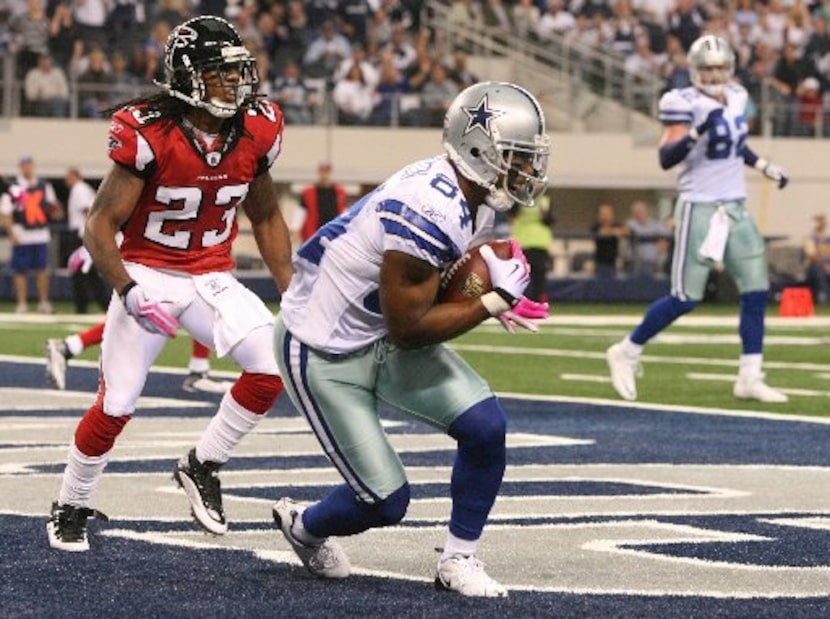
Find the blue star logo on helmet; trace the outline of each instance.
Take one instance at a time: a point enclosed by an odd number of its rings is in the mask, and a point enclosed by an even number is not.
[[[504,115],[504,111],[497,110],[489,108],[488,95],[485,94],[476,107],[464,107],[463,109],[469,118],[464,133],[465,135],[479,127],[487,136],[491,136],[491,123],[494,119]]]

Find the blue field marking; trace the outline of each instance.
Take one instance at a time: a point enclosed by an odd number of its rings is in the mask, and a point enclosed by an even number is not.
[[[221,542],[196,532],[169,476],[179,447],[116,452],[104,475],[124,502],[110,522],[91,521],[93,551],[78,556],[49,550],[43,529],[52,489],[58,485],[66,452],[57,437],[38,435],[37,426],[60,420],[71,426],[84,408],[18,411],[0,397],[0,422],[11,435],[0,438],[0,564],[3,617],[141,616],[146,617],[355,617],[660,617],[827,618],[830,612],[830,508],[825,483],[830,452],[830,424],[743,414],[715,415],[585,403],[504,399],[510,436],[559,437],[562,442],[514,442],[508,453],[507,476],[483,545],[488,567],[504,570],[512,586],[509,600],[469,600],[433,591],[429,570],[373,576],[362,573],[338,583],[320,581],[271,552],[286,550],[270,519],[270,502],[283,494],[310,501],[326,492],[332,467],[313,445],[307,454],[295,447],[311,436],[286,398],[280,397],[268,418],[298,422],[285,427],[263,425],[258,440],[268,448],[239,452],[223,469],[223,489],[231,514],[242,514]],[[400,527],[356,539],[393,553],[409,536],[438,541],[448,513],[448,476],[454,450],[422,442],[435,430],[385,410],[389,435],[402,445],[401,459],[413,475],[413,507]],[[181,392],[181,374],[152,373],[145,396],[172,399],[169,406],[138,411],[130,425],[135,431],[156,424],[174,438],[206,424],[220,397]],[[0,387],[29,387],[33,404],[44,396],[41,372],[0,361]],[[144,479],[145,495],[174,503],[177,509],[150,519],[152,501],[140,515],[130,512],[131,489]],[[98,373],[92,368],[78,368],[73,378],[88,383],[90,404]],[[28,452],[44,457],[13,467]],[[429,565],[431,546],[417,546]],[[18,438],[27,424],[34,428],[26,440]],[[243,538],[253,544],[249,549],[234,545]]]

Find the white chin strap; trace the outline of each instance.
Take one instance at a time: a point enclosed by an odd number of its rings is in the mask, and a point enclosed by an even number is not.
[[[485,200],[486,205],[496,211],[501,212],[509,210],[515,201],[504,189],[491,189]]]
[[[230,118],[236,114],[238,107],[215,98],[202,102],[201,106],[212,115],[219,118]]]
[[[699,87],[700,90],[706,94],[713,97],[717,97],[723,95],[725,88],[725,84],[711,84],[705,85],[701,84]]]

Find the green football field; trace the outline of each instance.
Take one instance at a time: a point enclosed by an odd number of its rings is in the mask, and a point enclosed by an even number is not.
[[[796,415],[830,416],[830,312],[822,307],[813,318],[778,318],[778,306],[769,306],[765,352],[766,382],[791,396],[787,404],[764,404],[736,401],[731,394],[741,346],[737,334],[737,307],[710,304],[679,320],[650,344],[643,355],[643,377],[638,381],[639,403],[769,412]],[[491,382],[494,389],[500,394],[528,394],[561,398],[620,401],[611,387],[603,351],[630,331],[644,312],[646,305],[590,305],[554,304],[550,316],[537,333],[506,334],[497,323],[487,324],[450,343]],[[55,315],[19,318],[13,314],[11,304],[0,304],[0,354],[42,358],[44,342],[49,337],[62,337],[94,323],[103,316],[73,316],[68,306],[59,305]],[[158,360],[158,365],[183,367],[189,355],[190,340],[184,336],[172,340]],[[225,359],[211,361],[216,371],[233,371],[233,363]],[[87,350],[80,359],[95,362],[98,350]]]

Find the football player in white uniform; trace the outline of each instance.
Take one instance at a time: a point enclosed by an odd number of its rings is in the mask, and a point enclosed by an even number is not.
[[[762,363],[765,312],[769,283],[764,241],[745,206],[746,190],[743,166],[751,166],[783,189],[790,179],[782,168],[758,156],[747,145],[747,126],[744,116],[747,100],[747,90],[733,81],[734,55],[727,42],[715,35],[706,35],[693,42],[688,55],[693,86],[669,91],[659,101],[659,117],[665,128],[660,142],[659,157],[663,170],[679,166],[677,186],[679,194],[675,207],[675,242],[671,278],[671,293],[653,303],[638,326],[623,341],[611,346],[606,354],[614,389],[625,400],[636,400],[636,379],[641,351],[647,342],[681,316],[693,310],[702,299],[711,268],[724,269],[733,277],[740,295],[740,334],[742,345],[738,375],[733,391],[734,397],[771,403],[786,402],[787,396],[763,382]]]
[[[186,492],[195,521],[212,534],[223,534],[227,529],[217,471],[229,458],[233,448],[266,414],[283,388],[273,351],[273,316],[263,302],[232,275],[231,246],[237,234],[236,210],[241,206],[251,221],[258,247],[279,288],[284,291],[291,277],[290,242],[269,170],[281,150],[283,118],[277,105],[256,98],[258,81],[255,60],[229,22],[216,17],[196,17],[173,29],[165,47],[166,79],[162,93],[126,104],[113,114],[109,132],[109,156],[114,164],[101,186],[86,224],[84,240],[97,269],[118,294],[109,305],[101,349],[101,376],[98,397],[78,425],[59,493],[46,528],[51,547],[72,551],[88,550],[87,519],[100,514],[88,506],[117,437],[131,417],[153,361],[179,326],[200,342],[233,359],[243,372],[221,401],[218,410],[195,447],[174,466],[174,477]],[[120,249],[116,241],[117,231],[124,232]]]
[[[483,252],[495,290],[458,304],[436,302],[442,272],[491,231],[496,210],[531,204],[545,187],[549,143],[541,107],[529,92],[511,83],[483,82],[461,91],[446,113],[443,142],[446,154],[406,166],[321,229],[295,253],[295,274],[283,299],[275,330],[277,357],[288,395],[310,423],[320,443],[346,482],[306,509],[286,497],[275,503],[273,518],[311,573],[334,579],[348,575],[350,565],[340,546],[328,536],[345,536],[400,522],[407,510],[411,494],[404,469],[382,427],[378,409],[383,402],[452,436],[459,444],[451,482],[452,511],[446,541],[437,567],[436,586],[470,596],[505,596],[506,588],[488,576],[476,555],[477,544],[501,483],[505,465],[505,413],[487,383],[459,356],[442,344],[494,316],[543,318],[549,309],[522,296],[529,279],[529,268],[517,243],[511,259],[499,260],[488,246]]]

